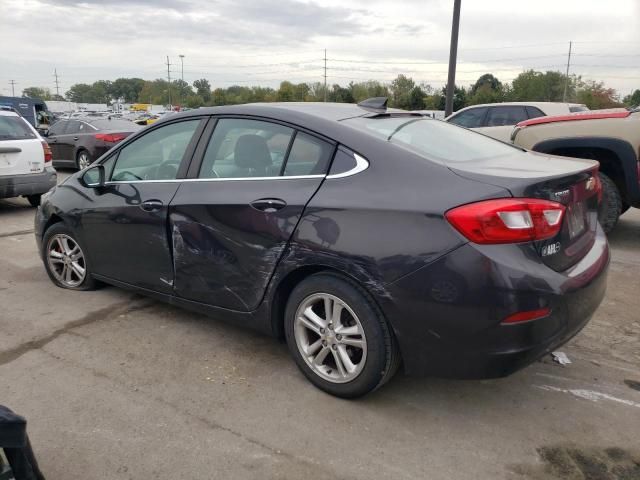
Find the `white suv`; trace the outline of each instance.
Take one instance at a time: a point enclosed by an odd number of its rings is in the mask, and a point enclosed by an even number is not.
[[[448,117],[445,121],[471,129],[505,142],[509,142],[511,133],[515,125],[522,121],[537,117],[562,115],[589,110],[585,105],[568,103],[542,102],[507,102],[503,103],[475,105],[461,109]]]
[[[0,198],[5,198],[21,196],[25,196],[33,207],[39,205],[41,195],[56,185],[57,175],[55,170],[52,166],[52,152],[48,145],[28,122],[18,114],[12,111],[0,110]]]

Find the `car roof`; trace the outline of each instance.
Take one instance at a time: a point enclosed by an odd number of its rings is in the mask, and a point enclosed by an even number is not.
[[[19,117],[20,115],[13,111],[8,110],[0,109],[0,116],[15,116]]]

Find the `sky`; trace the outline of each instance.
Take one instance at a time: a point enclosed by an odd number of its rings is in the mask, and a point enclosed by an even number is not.
[[[437,88],[446,82],[453,0],[78,0],[0,0],[0,46],[0,95],[11,95],[11,79],[18,96],[24,87],[37,86],[56,90],[54,69],[57,73],[61,95],[73,84],[120,77],[167,78],[167,55],[172,79],[183,76],[188,83],[206,77],[214,88],[238,85],[277,86],[280,81],[307,82],[323,81],[326,48],[328,84],[340,84],[371,79],[388,82],[401,73]],[[640,87],[640,0],[462,0],[456,84],[471,85],[482,73],[493,72],[502,82],[509,82],[525,69],[565,71],[570,40],[573,44],[570,72],[615,88],[623,96]]]

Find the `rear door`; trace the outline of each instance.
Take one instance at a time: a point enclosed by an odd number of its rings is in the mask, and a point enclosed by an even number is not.
[[[206,120],[201,118],[188,118],[159,126],[136,138],[103,161],[108,181],[104,188],[86,189],[89,205],[84,210],[82,221],[82,232],[94,271],[98,274],[154,291],[168,294],[172,293],[173,277],[172,255],[167,228],[168,207],[180,184],[180,180],[192,155]]]
[[[59,159],[66,162],[75,162],[74,151],[81,125],[81,122],[77,120],[69,120],[63,132],[56,136],[57,151],[59,155]]]
[[[58,137],[64,134],[68,121],[66,120],[60,120],[53,124],[50,128],[47,135],[46,140],[50,147],[52,152],[54,162],[59,160],[63,160],[58,142]]]
[[[175,294],[184,298],[234,310],[251,311],[258,306],[273,272],[308,202],[323,181],[335,147],[330,141],[279,123],[247,118],[223,118],[218,120],[213,133],[204,137],[198,148],[201,160],[190,173],[194,178],[183,183],[171,203],[170,220],[174,253]]]
[[[44,155],[41,141],[36,133],[24,119],[14,114],[0,114],[0,176],[11,176],[42,172],[44,168]]]

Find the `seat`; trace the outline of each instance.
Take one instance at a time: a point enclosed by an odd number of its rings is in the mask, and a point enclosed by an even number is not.
[[[245,176],[252,177],[268,176],[268,169],[272,164],[272,160],[266,140],[261,136],[253,134],[241,135],[237,140],[234,151],[234,164],[240,169],[249,170]]]

